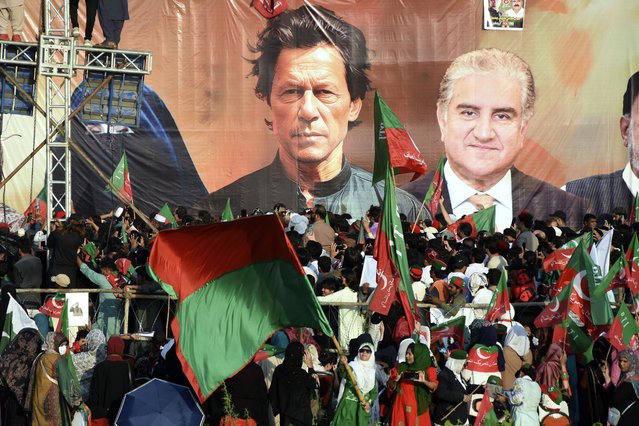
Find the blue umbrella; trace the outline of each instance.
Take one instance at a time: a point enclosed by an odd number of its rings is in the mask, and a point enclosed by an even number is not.
[[[204,422],[204,414],[189,388],[159,379],[153,379],[125,395],[115,421],[115,426],[136,426],[140,425],[149,426],[165,426],[185,425],[202,426]]]

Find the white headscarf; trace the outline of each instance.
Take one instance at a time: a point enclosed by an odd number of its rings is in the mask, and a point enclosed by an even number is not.
[[[362,360],[359,353],[349,364],[354,373],[357,384],[361,391],[365,394],[372,390],[375,386],[376,382],[375,375],[376,370],[375,365],[375,356],[373,346],[372,344],[367,342],[362,344],[359,349],[366,347],[372,351],[369,360],[365,361]]]
[[[405,358],[408,347],[410,344],[414,343],[414,339],[410,338],[406,338],[400,342],[397,354],[397,361],[400,363],[405,362]]]
[[[530,342],[525,329],[521,324],[517,322],[513,322],[511,327],[506,336],[504,342],[504,347],[509,347],[515,351],[518,356],[522,357],[529,352],[530,348]]]

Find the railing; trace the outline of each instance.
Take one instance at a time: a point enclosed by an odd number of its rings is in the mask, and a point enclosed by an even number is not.
[[[124,300],[124,316],[123,320],[124,334],[128,334],[129,330],[129,316],[132,299],[144,299],[169,301],[178,299],[172,297],[167,294],[157,294],[139,293],[134,289],[127,287],[121,290],[109,289],[16,289],[16,293],[20,294],[29,293],[51,294],[56,293],[89,293],[93,294],[98,293],[112,293]],[[348,307],[367,307],[369,303],[363,302],[319,302],[321,306]],[[544,302],[510,303],[514,308],[521,307],[546,306],[549,302]],[[488,308],[489,304],[478,304],[468,303],[463,306],[465,308],[473,308],[484,309]],[[167,314],[165,330],[167,337],[171,314],[170,304],[167,303]],[[418,308],[438,308],[435,304],[417,303]]]

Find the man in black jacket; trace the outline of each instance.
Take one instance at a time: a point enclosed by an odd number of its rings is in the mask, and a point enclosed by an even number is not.
[[[460,375],[467,358],[467,353],[459,349],[451,352],[444,366],[438,376],[439,385],[434,393],[434,402],[435,408],[433,414],[433,423],[443,425],[447,420],[454,424],[465,424],[468,420],[470,396],[466,392],[466,385]]]

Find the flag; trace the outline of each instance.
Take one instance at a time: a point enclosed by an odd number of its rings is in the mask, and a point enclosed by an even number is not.
[[[631,338],[639,332],[639,328],[634,317],[630,312],[625,303],[621,303],[620,307],[608,333],[608,339],[613,346],[619,351],[621,351],[628,348]]]
[[[507,276],[504,268],[501,273],[500,279],[496,290],[494,293],[487,312],[484,319],[490,322],[496,322],[501,316],[507,312],[510,312],[510,305],[509,294],[507,286]]]
[[[36,323],[27,314],[20,304],[15,300],[11,294],[8,294],[9,298],[1,337],[0,338],[0,354],[2,354],[9,345],[15,336],[24,328],[29,328],[38,329]]]
[[[554,251],[543,260],[543,268],[544,272],[549,272],[558,270],[560,271],[564,269],[579,243],[580,241],[584,241],[586,247],[590,248],[593,243],[593,236],[592,232],[588,232],[577,237],[569,241]]]
[[[374,251],[374,257],[377,262],[377,287],[370,302],[369,310],[385,315],[387,314],[393,301],[398,293],[409,327],[409,332],[413,333],[415,326],[415,305],[410,276],[402,225],[399,217],[392,169],[388,164],[386,172],[383,208],[376,237]]]
[[[596,272],[596,268],[586,250],[583,239],[575,250],[564,270],[560,276],[554,288],[555,292],[560,290],[570,283],[571,290],[570,297],[570,311],[588,330],[592,331],[594,325],[610,324],[612,320],[612,312],[608,301],[605,295],[598,296],[595,291],[596,287],[600,284],[601,278]]]
[[[634,198],[633,204],[629,218],[629,223],[631,224],[639,222],[639,218],[637,215],[637,207],[639,203],[639,194],[636,194]]]
[[[608,272],[603,278],[601,283],[595,290],[595,295],[600,296],[613,289],[626,287],[628,283],[628,277],[630,276],[630,272],[628,263],[624,256],[619,256]]]
[[[224,222],[232,221],[234,218],[231,208],[230,202],[230,198],[227,198],[227,201],[224,209],[221,215],[221,220]]]
[[[485,387],[484,393],[478,412],[476,419],[473,426],[498,426],[499,422],[492,403],[489,396],[488,391],[488,387]]]
[[[594,264],[598,266],[600,270],[601,276],[605,276],[609,272],[610,258],[610,254],[612,250],[612,241],[614,233],[614,228],[605,233],[601,239],[591,247],[590,254]]]
[[[463,347],[464,343],[464,336],[465,316],[459,316],[448,321],[431,327],[430,334],[430,344],[440,341],[446,337],[452,337],[459,347]]]
[[[572,282],[571,282],[561,290],[561,292],[548,304],[536,318],[534,321],[535,327],[539,328],[552,326],[565,321],[568,315],[568,311],[570,295],[572,292]]]
[[[453,233],[453,234],[458,241],[457,230],[460,224],[464,222],[470,223],[473,229],[470,238],[476,238],[479,231],[486,231],[492,234],[495,230],[495,210],[496,208],[493,204],[493,206],[480,210],[448,226],[446,229]]]
[[[414,173],[411,181],[426,173],[427,166],[414,142],[400,121],[376,91],[374,103],[375,155],[373,178],[373,184],[385,179],[387,163],[394,169],[394,174]]]
[[[363,223],[363,217],[362,217],[359,222],[359,231],[356,244],[359,245],[365,245],[366,235]]]
[[[552,343],[556,343],[560,345],[566,343],[573,353],[578,354],[586,353],[591,349],[593,342],[591,337],[569,317],[566,320],[556,326],[553,331]]]
[[[46,182],[42,189],[37,195],[26,210],[25,209],[24,215],[27,216],[30,214],[35,217],[36,215],[47,216],[47,203],[46,205],[47,197],[47,189]]]
[[[437,206],[441,197],[443,185],[444,169],[444,165],[446,161],[446,156],[442,154],[442,156],[438,162],[436,168],[433,178],[429,186],[424,199],[424,204],[427,205],[432,217],[434,218],[437,212]]]
[[[629,267],[629,273],[627,276],[627,285],[631,292],[634,297],[637,298],[639,291],[639,241],[636,233],[633,233],[629,247],[626,253],[626,259],[628,263]]]
[[[56,331],[61,333],[66,336],[69,341],[69,348],[70,348],[70,344],[69,319],[68,321],[69,312],[68,299],[65,299],[64,305],[61,313],[60,320],[58,323]],[[79,381],[75,367],[72,359],[72,355],[70,350],[68,350],[65,356],[66,363],[71,377],[76,386],[79,386]]]
[[[164,217],[165,219],[165,224],[166,224],[170,223],[172,228],[175,228],[179,227],[176,219],[168,204],[168,203],[165,202],[163,206],[158,213],[160,215]]]
[[[131,183],[129,173],[127,160],[125,151],[122,156],[111,177],[110,181],[117,191],[114,193],[119,199],[127,204],[131,204],[133,199]],[[112,186],[107,186],[107,191],[113,191]]]
[[[202,403],[225,379],[242,369],[263,346],[266,340],[278,330],[291,326],[316,328],[331,337],[333,333],[293,248],[288,241],[279,219],[274,215],[263,215],[234,221],[194,227],[183,227],[171,232],[161,232],[154,242],[147,267],[150,274],[167,292],[179,299],[179,307],[171,325],[176,344],[177,353],[186,376]],[[224,348],[214,352],[210,348]]]

